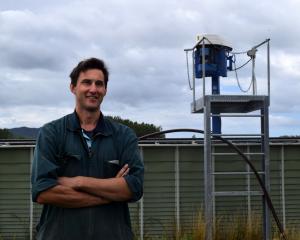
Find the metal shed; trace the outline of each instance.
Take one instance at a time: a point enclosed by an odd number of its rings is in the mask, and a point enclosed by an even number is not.
[[[171,236],[179,229],[188,231],[194,224],[199,213],[202,209],[204,196],[203,185],[203,139],[164,139],[140,142],[140,147],[145,165],[145,174],[144,197],[139,202],[130,204],[131,216],[136,236],[140,237]],[[36,204],[32,204],[30,194],[30,165],[34,149],[34,141],[1,141],[0,142],[0,239],[34,239],[34,227],[38,219],[41,207]],[[300,145],[300,140],[296,138],[285,139],[281,138],[271,138],[270,143],[271,175],[271,194],[276,210],[285,226],[299,226],[300,214]],[[214,213],[217,217],[239,212],[244,213],[261,213],[261,199],[256,196],[251,196],[250,191],[259,191],[256,181],[251,173],[237,176],[230,175],[221,177],[216,174],[214,179],[216,188],[220,191],[225,191],[230,185],[230,189],[242,190],[250,193],[243,196],[219,197],[215,200]],[[214,169],[225,171],[250,171],[243,161],[226,146],[220,143],[215,146],[217,151],[229,153],[214,158]],[[251,151],[257,147],[256,139],[234,139],[234,141],[244,152]],[[257,160],[253,157],[253,163]]]

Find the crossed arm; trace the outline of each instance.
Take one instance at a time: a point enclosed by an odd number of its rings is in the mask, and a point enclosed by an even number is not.
[[[115,178],[101,179],[90,177],[79,176],[75,177],[60,177],[58,180],[58,185],[48,189],[38,195],[37,202],[41,204],[50,204],[55,205],[60,207],[71,208],[77,208],[94,206],[99,205],[106,204],[112,201],[124,201],[128,200],[132,197],[132,193],[123,177],[127,175],[129,171],[127,163],[117,174]]]

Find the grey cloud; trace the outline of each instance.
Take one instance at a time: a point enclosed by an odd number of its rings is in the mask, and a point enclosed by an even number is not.
[[[2,36],[0,39],[0,49],[2,54],[0,58],[1,66],[8,66],[13,68],[26,69],[34,69],[39,68],[51,70],[62,70],[63,67],[66,61],[66,57],[75,55],[70,45],[71,39],[76,39],[76,34],[62,21],[58,21],[54,19],[50,19],[50,16],[45,16],[36,14],[27,10],[23,11],[2,11],[0,16],[2,28]]]
[[[62,106],[67,105],[71,98],[71,94],[68,89],[69,80],[65,80],[63,75],[40,70],[34,71],[21,71],[17,74],[12,73],[10,74],[0,74],[1,82],[0,95],[0,99],[1,105],[6,107],[19,106],[23,108],[27,105],[46,106],[44,105],[53,106]]]
[[[289,1],[284,4],[272,1],[250,2],[231,0],[225,2],[204,0],[200,2],[196,0],[182,1],[108,1],[63,1],[49,1],[39,5],[34,1],[12,1],[1,3],[0,24],[0,70],[0,98],[1,106],[7,106],[21,109],[28,108],[28,114],[36,109],[72,109],[74,101],[68,90],[69,81],[68,75],[72,68],[83,58],[94,56],[102,58],[107,62],[111,72],[109,91],[103,106],[105,111],[142,121],[150,121],[165,128],[169,127],[202,125],[201,115],[190,115],[190,105],[192,93],[188,91],[185,57],[183,49],[194,45],[196,34],[209,33],[219,34],[230,42],[236,51],[248,49],[270,36],[272,58],[280,56],[274,53],[279,49],[295,56],[299,55],[299,29],[295,25],[298,21],[299,4],[294,1]],[[299,110],[298,94],[300,87],[297,83],[297,75],[286,72],[276,63],[272,65],[272,82],[271,111],[277,114],[284,111],[295,112]],[[261,79],[265,79],[264,61],[257,59],[257,76]],[[241,79],[245,79],[245,84],[250,76],[250,65],[240,73]],[[229,89],[236,86],[235,79],[222,79],[222,84],[227,85]],[[42,121],[53,118],[53,110],[48,110]],[[155,117],[158,112],[160,117]]]

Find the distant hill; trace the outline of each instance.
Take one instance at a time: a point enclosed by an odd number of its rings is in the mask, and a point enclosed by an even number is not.
[[[135,131],[137,136],[142,136],[150,133],[157,132],[162,130],[161,126],[156,126],[152,124],[141,122],[143,123],[139,123],[135,121],[132,121],[128,119],[122,119],[121,117],[115,116],[105,116],[117,122],[121,123],[130,127]],[[16,139],[20,138],[25,139],[36,139],[40,128],[18,127],[19,128],[4,129],[0,129],[0,133],[1,133],[2,130],[2,138],[0,134],[0,139]],[[164,138],[165,136],[166,135],[162,135],[159,137]]]
[[[36,139],[40,128],[35,128],[23,127],[19,127],[17,128],[12,128],[8,130],[14,135],[14,136],[23,138],[28,139]]]

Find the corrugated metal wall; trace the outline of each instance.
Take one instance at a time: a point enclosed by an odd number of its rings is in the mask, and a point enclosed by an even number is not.
[[[0,148],[0,236],[6,239],[20,239],[29,238],[30,207],[30,183],[29,179],[30,173],[30,148]]]
[[[203,146],[198,144],[140,144],[145,166],[145,182],[143,199],[137,203],[130,204],[131,214],[135,235],[148,237],[173,235],[179,227],[183,230],[187,230],[195,224],[197,215],[201,210],[203,202]],[[30,222],[34,226],[39,219],[40,205],[30,203],[30,161],[34,147],[14,147],[0,146],[0,238],[9,239],[30,239]],[[271,144],[271,191],[273,202],[282,221],[289,226],[299,225],[300,213],[300,148],[298,144],[287,143]],[[261,197],[248,195],[241,197],[215,197],[215,215],[223,217],[241,211],[245,214],[249,211],[261,214]],[[218,191],[234,190],[249,191],[259,190],[258,185],[252,174],[241,175],[215,176],[215,186]],[[239,156],[229,154],[222,156],[216,156],[214,165],[215,171],[250,171]],[[244,152],[256,151],[257,145],[244,143],[240,146]],[[227,147],[221,145],[215,148],[217,152],[230,152]],[[260,170],[259,156],[255,156],[251,159]],[[34,216],[30,218],[31,208]]]

